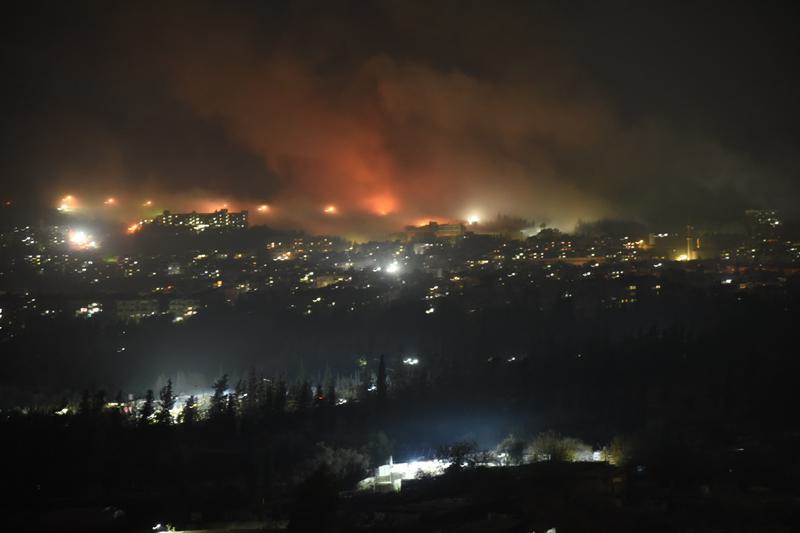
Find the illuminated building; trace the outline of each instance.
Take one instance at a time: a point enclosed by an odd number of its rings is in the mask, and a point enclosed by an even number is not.
[[[414,255],[424,255],[427,251],[432,245],[428,243],[414,243],[413,246],[413,251]]]
[[[173,315],[173,321],[181,321],[189,317],[196,315],[200,305],[198,300],[194,299],[174,299],[169,302],[167,312]]]
[[[375,471],[375,475],[361,480],[358,484],[358,490],[363,491],[386,492],[397,492],[401,490],[403,481],[417,479],[420,475],[435,476],[442,475],[451,463],[441,460],[432,460],[414,461],[406,463],[393,463],[391,456],[389,464],[379,466]]]
[[[773,209],[751,209],[745,211],[747,234],[751,241],[760,242],[765,242],[774,241],[778,239],[781,227],[781,222],[778,216],[778,212]]]
[[[343,276],[331,275],[322,275],[316,277],[313,282],[315,288],[323,288],[345,282],[351,281],[351,278]]]
[[[153,224],[164,226],[180,227],[189,228],[199,232],[208,229],[246,229],[248,222],[248,211],[230,212],[226,209],[222,209],[211,213],[199,213],[195,212],[187,213],[172,213],[167,210],[153,219]]]
[[[419,226],[407,226],[405,233],[406,240],[410,240],[430,238],[457,238],[463,236],[465,232],[465,228],[463,224],[440,224],[434,221],[430,221],[427,225]]]
[[[143,318],[151,317],[156,315],[160,312],[160,307],[158,301],[154,299],[133,299],[129,300],[118,300],[116,303],[116,313],[117,319],[127,322],[137,322]]]
[[[96,302],[92,302],[78,308],[75,312],[75,317],[86,318],[91,318],[98,313],[102,312],[102,305]]]

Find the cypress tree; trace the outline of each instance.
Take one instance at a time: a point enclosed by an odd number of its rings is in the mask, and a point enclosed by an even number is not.
[[[157,420],[159,424],[165,425],[169,425],[173,422],[171,410],[174,406],[175,402],[172,383],[170,378],[160,392],[160,401],[159,410],[157,414]]]
[[[225,393],[228,387],[228,377],[226,373],[216,381],[213,386],[214,392],[210,402],[209,413],[209,420],[214,421],[220,420],[225,414],[227,406],[227,399]]]
[[[185,426],[192,426],[197,420],[197,405],[195,396],[191,395],[187,400],[179,416],[179,422]]]
[[[152,389],[148,389],[145,398],[145,402],[142,407],[139,418],[140,424],[144,425],[149,424],[150,418],[153,414],[155,409],[154,404],[154,395]]]

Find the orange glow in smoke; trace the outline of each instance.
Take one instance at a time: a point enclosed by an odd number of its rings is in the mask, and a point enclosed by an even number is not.
[[[140,230],[141,228],[141,223],[135,223],[129,226],[128,225],[127,232],[129,234],[133,234]]]
[[[323,210],[324,213],[329,215],[336,214],[338,210],[336,206],[332,205],[327,205]]]
[[[143,204],[144,207],[148,207],[152,206],[153,202],[150,200],[146,200]]]
[[[105,205],[110,206],[115,204],[116,202],[115,198],[111,197],[108,197],[104,202]]]
[[[57,209],[62,212],[68,212],[72,210],[76,207],[75,204],[75,199],[73,195],[69,194],[61,199]]]
[[[445,224],[449,222],[441,218],[435,217],[427,217],[425,218],[420,218],[413,222],[413,226],[418,227],[427,226],[432,223],[439,224]]]
[[[268,205],[264,204],[263,204],[259,206],[258,205],[257,211],[263,213],[265,213],[269,211],[270,209]]]
[[[381,216],[387,215],[393,212],[397,209],[397,202],[393,196],[385,194],[374,196],[369,198],[366,203],[370,211]]]

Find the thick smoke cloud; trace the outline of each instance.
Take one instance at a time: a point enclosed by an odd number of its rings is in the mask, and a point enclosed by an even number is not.
[[[768,114],[731,130],[726,113],[669,98],[700,81],[681,76],[702,67],[676,50],[652,50],[650,55],[635,56],[618,40],[621,32],[637,39],[626,47],[660,44],[677,18],[703,15],[672,10],[654,18],[628,5],[610,9],[629,18],[614,19],[588,5],[568,8],[547,3],[379,2],[235,4],[194,3],[100,11],[85,43],[60,53],[66,65],[81,64],[82,55],[99,38],[111,51],[89,59],[96,68],[80,71],[92,82],[65,88],[64,94],[80,94],[81,105],[46,98],[62,118],[53,122],[33,116],[30,149],[45,154],[33,163],[17,156],[18,168],[37,168],[50,195],[52,186],[123,190],[136,197],[157,195],[169,205],[252,207],[265,201],[273,208],[261,221],[321,231],[380,233],[423,219],[462,219],[475,211],[488,218],[499,212],[569,226],[581,219],[632,218],[651,223],[680,223],[692,218],[728,222],[750,205],[778,204],[796,190],[790,150],[772,151],[762,140],[742,146],[746,127],[784,126]],[[701,57],[708,53],[693,25],[684,32]],[[55,64],[43,67],[46,82],[71,70]],[[612,68],[606,63],[615,52],[629,64]],[[752,105],[753,90],[742,90],[740,105]],[[780,138],[784,146],[794,146],[792,129]],[[336,217],[321,213],[329,203],[339,208]]]

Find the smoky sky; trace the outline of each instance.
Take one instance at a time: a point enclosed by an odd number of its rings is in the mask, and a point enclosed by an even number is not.
[[[798,119],[795,14],[790,2],[589,2],[407,1],[369,2],[35,2],[16,5],[2,23],[3,85],[2,172],[4,196],[35,199],[47,206],[68,192],[87,197],[156,198],[160,206],[176,209],[226,204],[248,208],[267,202],[273,209],[259,221],[316,230],[389,229],[427,218],[458,219],[475,212],[487,217],[500,212],[568,226],[580,219],[629,218],[654,224],[685,223],[687,219],[724,223],[739,219],[744,208],[771,206],[796,216],[798,187]],[[329,203],[340,209],[336,218],[321,213]]]

